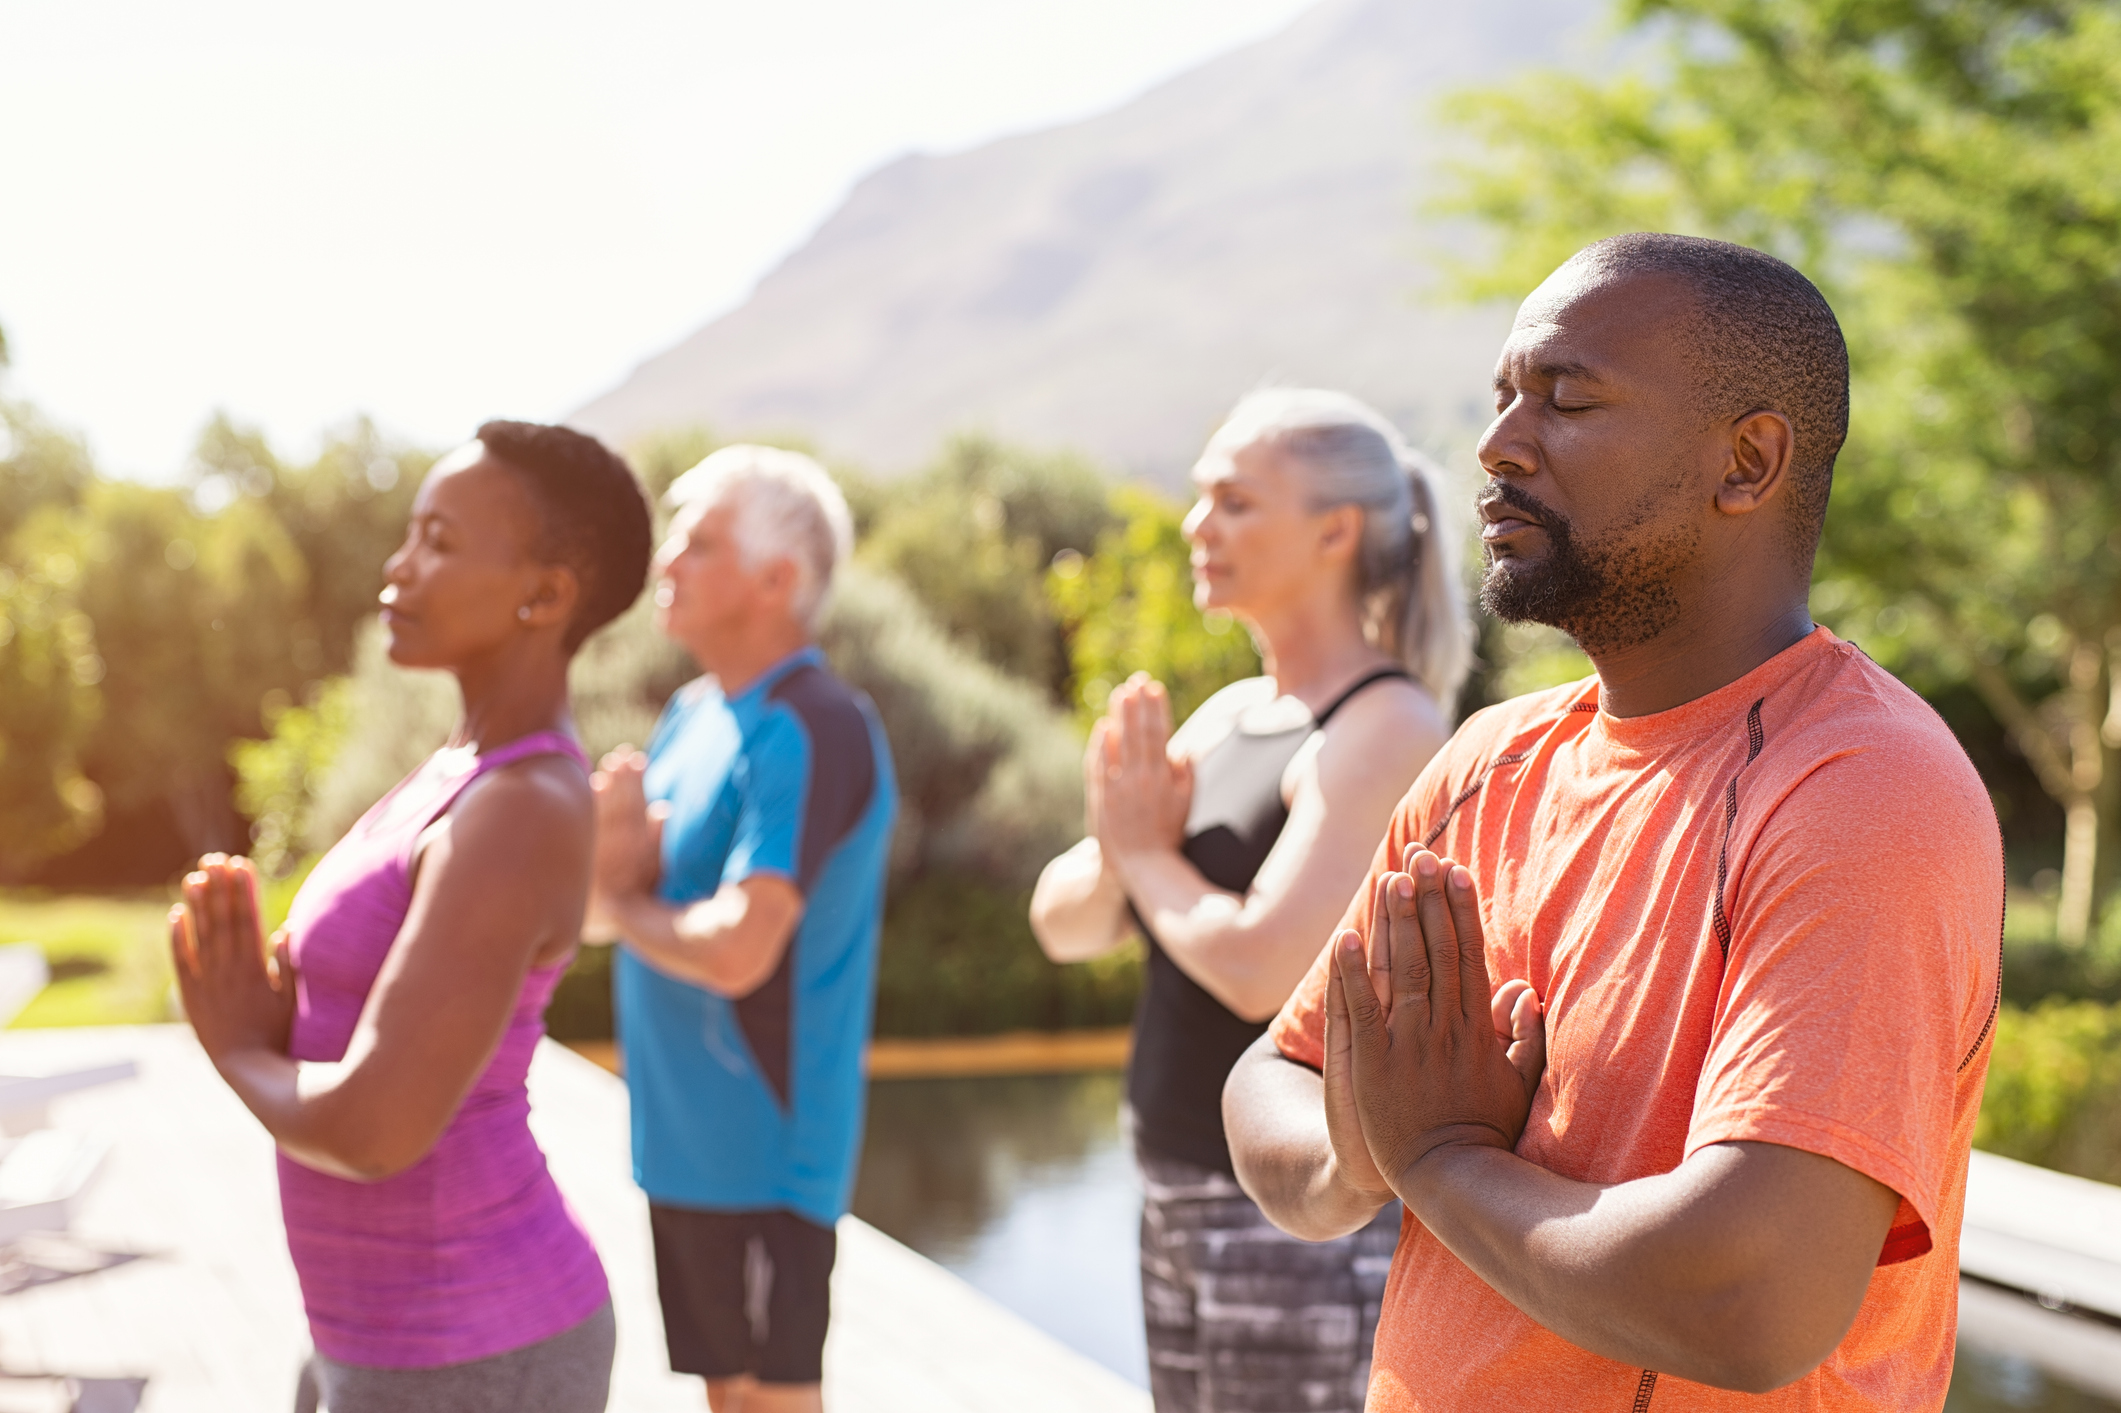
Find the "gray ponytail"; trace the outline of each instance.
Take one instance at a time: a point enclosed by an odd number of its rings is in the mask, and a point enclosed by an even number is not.
[[[1366,637],[1381,650],[1398,658],[1448,714],[1473,660],[1469,629],[1460,580],[1455,529],[1444,509],[1442,471],[1410,447],[1387,420],[1350,394],[1326,390],[1273,388],[1254,392],[1242,400],[1209,445],[1230,452],[1266,440],[1279,446],[1308,471],[1309,502],[1314,512],[1354,503],[1366,512],[1356,571]]]

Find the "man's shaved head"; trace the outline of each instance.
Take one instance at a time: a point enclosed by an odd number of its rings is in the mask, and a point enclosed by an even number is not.
[[[1849,420],[1849,366],[1846,345],[1833,312],[1814,284],[1789,264],[1748,247],[1704,238],[1647,232],[1614,236],[1584,248],[1562,268],[1589,266],[1603,280],[1663,275],[1677,279],[1693,293],[1693,319],[1672,332],[1685,343],[1698,374],[1702,414],[1716,422],[1761,410],[1780,412],[1790,420],[1794,435],[1788,515],[1792,541],[1809,557],[1824,519],[1836,455],[1846,438]]]
[[[1838,325],[1818,290],[1793,268],[1760,252],[1718,241],[1644,232],[1601,241],[1572,257],[1526,298],[1497,362],[1496,415],[1479,446],[1488,479],[1480,502],[1487,567],[1481,601],[1501,619],[1550,623],[1570,634],[1595,660],[1662,637],[1698,606],[1754,596],[1800,615],[1838,453],[1848,424],[1848,359]]]

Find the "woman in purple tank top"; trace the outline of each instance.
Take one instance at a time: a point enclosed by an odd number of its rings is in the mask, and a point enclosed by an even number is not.
[[[589,885],[594,814],[585,758],[572,733],[566,671],[576,648],[639,595],[652,545],[648,505],[626,465],[594,440],[560,427],[489,422],[475,440],[437,465],[419,491],[406,541],[388,563],[381,603],[395,663],[452,671],[463,691],[463,719],[446,745],[370,810],[310,873],[268,960],[249,861],[209,855],[185,881],[183,905],[172,912],[172,942],[185,1010],[219,1073],[277,1141],[284,1221],[316,1347],[296,1407],[334,1412],[589,1413],[605,1408],[614,1338],[608,1290],[595,1251],[559,1193],[529,1130],[526,1073],[550,995],[577,942]]]

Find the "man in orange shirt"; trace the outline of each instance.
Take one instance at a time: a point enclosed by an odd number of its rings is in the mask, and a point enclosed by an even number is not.
[[[1507,619],[1555,624],[1580,642],[1597,676],[1476,714],[1431,763],[1404,801],[1344,925],[1273,1027],[1230,1075],[1224,1109],[1240,1180],[1278,1225],[1312,1239],[1353,1231],[1396,1195],[1407,1211],[1377,1336],[1371,1409],[1938,1409],[1952,1368],[1964,1182],[1997,998],[2003,860],[1991,803],[1962,750],[1925,703],[1806,615],[1811,563],[1847,418],[1847,353],[1831,310],[1804,276],[1769,256],[1720,242],[1637,234],[1589,246],[1525,301],[1497,366],[1497,416],[1481,443],[1487,607]]]

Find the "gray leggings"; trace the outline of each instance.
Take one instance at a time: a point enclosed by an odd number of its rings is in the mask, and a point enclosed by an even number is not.
[[[346,1365],[314,1353],[299,1378],[294,1413],[427,1413],[603,1413],[607,1403],[615,1342],[615,1322],[609,1301],[575,1327],[524,1348],[466,1363],[426,1369],[384,1369]]]

